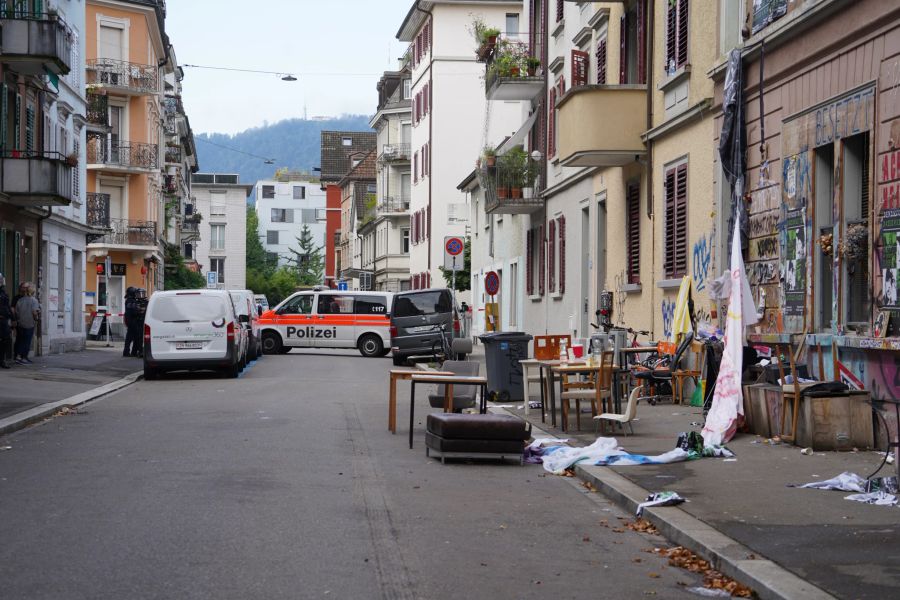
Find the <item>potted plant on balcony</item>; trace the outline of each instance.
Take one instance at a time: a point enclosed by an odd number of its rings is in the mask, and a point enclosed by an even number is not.
[[[523,198],[530,199],[534,197],[534,184],[537,178],[539,166],[538,162],[531,159],[526,156],[525,165],[523,172]]]
[[[511,198],[516,199],[522,198],[522,190],[526,166],[527,166],[527,154],[521,146],[516,146],[501,157],[501,168],[510,187],[510,194]]]
[[[489,168],[495,167],[496,161],[496,152],[494,148],[487,146],[483,149],[483,154],[484,162],[485,166]]]
[[[535,57],[529,57],[526,59],[527,73],[529,77],[535,77],[537,70],[541,64],[539,59]]]
[[[77,167],[79,162],[79,158],[77,153],[73,152],[66,156],[66,164],[71,167]]]

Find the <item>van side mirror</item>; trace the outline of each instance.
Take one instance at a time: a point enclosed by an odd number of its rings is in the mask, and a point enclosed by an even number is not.
[[[244,314],[240,314],[242,315],[239,315],[239,322],[244,323],[249,323],[250,319],[249,315]]]

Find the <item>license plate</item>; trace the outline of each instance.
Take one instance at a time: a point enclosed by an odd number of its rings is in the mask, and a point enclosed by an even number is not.
[[[179,342],[175,344],[176,349],[202,349],[204,343],[200,342]]]
[[[410,333],[436,332],[435,328],[432,326],[418,326],[409,328]]]

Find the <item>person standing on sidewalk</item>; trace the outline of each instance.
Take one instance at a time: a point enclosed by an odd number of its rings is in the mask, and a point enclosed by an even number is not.
[[[8,359],[11,342],[11,323],[13,315],[8,295],[5,289],[5,277],[0,273],[0,368],[9,369]]]
[[[126,334],[123,352],[123,357],[135,357],[139,355],[140,350],[138,344],[139,336],[143,333],[138,331],[139,326],[138,319],[138,309],[136,297],[136,289],[133,287],[128,287],[125,295],[124,318],[126,329]]]
[[[33,362],[28,358],[36,325],[40,318],[40,305],[34,296],[36,289],[33,283],[28,282],[25,286],[25,295],[20,297],[16,303],[15,308],[17,324],[17,332],[15,352],[15,359],[18,364],[29,364]]]

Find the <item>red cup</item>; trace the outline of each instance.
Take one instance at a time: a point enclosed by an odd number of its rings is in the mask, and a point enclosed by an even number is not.
[[[575,358],[582,358],[583,356],[583,351],[584,349],[582,345],[578,344],[572,346],[573,354]]]

